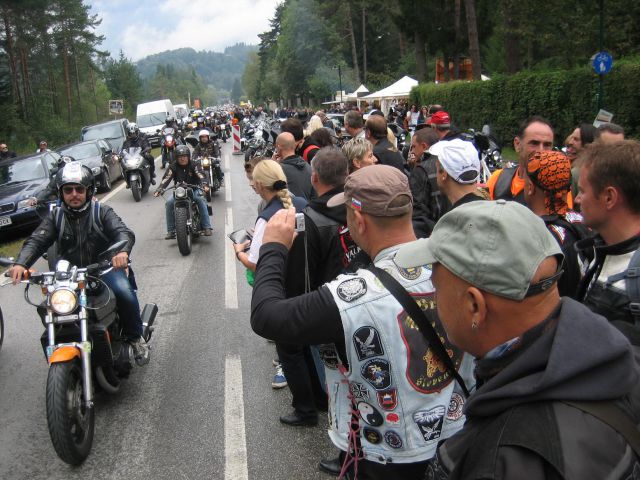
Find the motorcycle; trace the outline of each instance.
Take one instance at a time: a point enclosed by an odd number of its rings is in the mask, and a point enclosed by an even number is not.
[[[489,126],[485,124],[480,132],[470,129],[467,134],[469,139],[472,141],[478,152],[480,162],[481,172],[479,182],[485,185],[492,174],[495,170],[505,167],[501,152],[501,148],[496,139],[492,134]]]
[[[205,196],[208,202],[211,202],[213,193],[217,192],[221,187],[222,172],[220,164],[220,157],[203,157],[195,159],[195,162],[200,165],[206,177],[207,183],[209,186],[209,191],[205,192]]]
[[[35,306],[46,330],[41,337],[42,348],[49,366],[46,388],[46,413],[49,432],[55,451],[62,460],[71,465],[78,465],[84,461],[91,451],[95,428],[94,383],[109,395],[118,393],[122,385],[122,380],[128,376],[133,367],[134,357],[132,346],[121,336],[121,322],[116,307],[116,301],[112,292],[99,277],[112,270],[111,261],[107,260],[81,268],[71,265],[67,260],[59,260],[53,272],[29,272],[21,282],[26,284],[24,298],[30,304]],[[158,309],[156,304],[148,303],[142,311],[143,336],[148,342],[153,332],[153,325]],[[46,297],[43,303],[31,301],[28,288],[32,285],[36,286]],[[123,241],[116,244],[102,254],[103,258],[122,247]]]
[[[163,170],[171,162],[175,161],[175,151],[176,147],[179,143],[177,137],[177,133],[174,128],[164,128],[160,133],[162,134],[163,138],[161,142],[162,166]]]
[[[141,199],[143,194],[148,192],[150,185],[151,178],[150,169],[148,162],[142,155],[142,149],[139,147],[131,147],[122,151],[120,163],[122,174],[126,182],[127,188],[131,189],[134,200],[138,203]]]
[[[175,200],[174,205],[174,213],[176,237],[180,253],[184,256],[191,254],[193,238],[198,238],[201,234],[201,225],[200,214],[197,203],[193,200],[194,190],[200,186],[183,183],[169,188],[173,190],[172,194]]]

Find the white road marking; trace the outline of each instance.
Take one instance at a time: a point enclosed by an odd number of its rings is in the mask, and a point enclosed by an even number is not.
[[[224,240],[227,245],[225,249],[225,305],[227,309],[238,309],[238,299],[236,275],[236,262],[237,262],[232,242],[227,242],[227,236],[234,231],[233,220],[233,215],[232,206],[227,207],[225,222],[225,238]]]
[[[224,164],[225,171],[230,171],[230,161],[229,154],[227,151],[227,154],[225,156],[225,166]]]
[[[126,183],[124,180],[120,185],[103,197],[100,201],[103,203],[105,203],[112,198],[117,194],[123,189],[126,187]]]
[[[226,202],[230,202],[232,201],[231,182],[231,176],[229,171],[225,176],[225,198]]]
[[[225,480],[248,480],[247,452],[244,413],[242,369],[241,359],[237,356],[227,356],[225,360],[224,432],[225,440]]]

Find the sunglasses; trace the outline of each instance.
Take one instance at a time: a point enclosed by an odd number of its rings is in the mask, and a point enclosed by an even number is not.
[[[74,192],[74,191],[79,194],[83,194],[86,193],[86,187],[82,186],[64,186],[62,189],[64,194],[68,195]]]

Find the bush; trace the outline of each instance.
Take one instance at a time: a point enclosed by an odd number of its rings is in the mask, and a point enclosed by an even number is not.
[[[473,128],[479,129],[485,124],[489,124],[497,138],[504,144],[511,143],[520,122],[529,116],[536,114],[548,118],[555,127],[556,143],[560,144],[569,133],[581,122],[592,122],[597,112],[598,76],[589,68],[579,68],[574,70],[543,73],[523,72],[509,77],[497,77],[489,81],[479,82],[458,81],[445,84],[422,84],[412,89],[410,101],[419,105],[442,104],[451,116],[456,126],[463,129]],[[640,63],[619,62],[610,73],[604,76],[602,108],[614,114],[613,121],[623,126],[628,137],[640,138],[640,88]]]

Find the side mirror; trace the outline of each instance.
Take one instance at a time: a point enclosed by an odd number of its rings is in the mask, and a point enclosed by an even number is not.
[[[122,241],[117,242],[109,247],[109,248],[102,252],[97,256],[100,258],[105,258],[110,257],[114,255],[126,245],[128,243],[124,240],[120,240]]]

